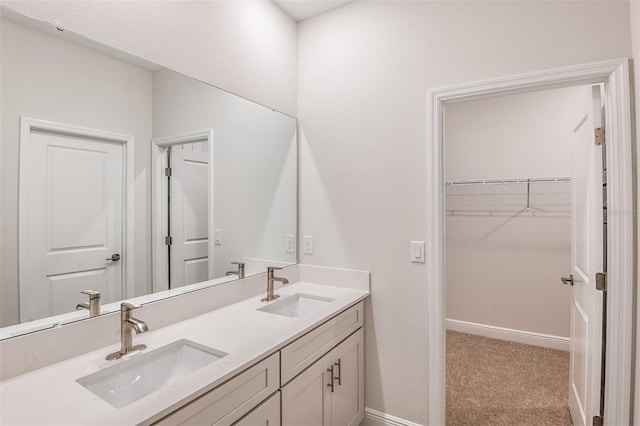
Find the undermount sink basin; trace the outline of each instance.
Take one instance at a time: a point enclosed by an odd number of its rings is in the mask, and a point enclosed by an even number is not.
[[[137,355],[130,359],[121,361],[115,365],[81,378],[77,382],[96,395],[116,408],[121,408],[179,380],[206,366],[215,362],[228,354],[187,340],[183,339],[146,353]]]
[[[280,300],[258,309],[258,310],[270,313],[284,316],[292,318],[299,318],[313,312],[327,303],[331,302],[335,299],[312,295],[298,293]]]

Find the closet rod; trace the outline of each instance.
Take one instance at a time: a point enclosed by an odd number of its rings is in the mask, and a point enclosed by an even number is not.
[[[568,177],[539,177],[537,178],[528,178],[506,179],[482,180],[469,180],[453,181],[445,182],[445,185],[471,185],[494,184],[524,183],[545,182],[570,182],[572,178]]]

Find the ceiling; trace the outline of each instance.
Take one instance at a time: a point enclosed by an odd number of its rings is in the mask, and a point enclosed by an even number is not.
[[[273,0],[274,2],[296,21],[301,21],[352,2],[356,0]]]

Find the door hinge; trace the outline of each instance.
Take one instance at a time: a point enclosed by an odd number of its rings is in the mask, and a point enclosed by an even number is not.
[[[594,129],[595,137],[595,144],[598,146],[604,145],[606,141],[605,136],[605,128],[603,127],[599,127]]]
[[[596,290],[603,291],[607,291],[607,277],[606,273],[596,273],[595,280],[596,278]]]
[[[166,236],[165,239],[165,244],[169,246],[172,245],[172,237],[170,236]]]
[[[172,175],[172,168],[170,167],[166,167],[165,170],[165,176],[167,177],[171,177]]]
[[[603,417],[601,416],[594,416],[593,419],[593,426],[603,426],[604,424]]]

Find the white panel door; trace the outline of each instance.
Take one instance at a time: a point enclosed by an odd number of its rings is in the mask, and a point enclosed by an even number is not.
[[[190,149],[190,144],[183,146],[175,146],[170,149],[170,161],[172,172],[170,180],[170,218],[169,223],[172,242],[170,249],[170,288],[175,288],[208,280],[209,263],[208,246],[208,152]]]
[[[594,128],[601,125],[600,87],[594,86],[593,93],[589,93],[582,103],[573,133],[572,142],[572,268],[573,281],[571,309],[571,340],[569,406],[574,425],[592,425],[592,417],[599,414],[600,371],[602,329],[602,294],[595,289],[595,274],[602,271],[603,260],[602,167],[602,148],[595,145]]]
[[[31,129],[21,151],[29,165],[28,172],[21,174],[20,191],[21,202],[20,221],[22,221],[20,239],[20,316],[22,322],[73,311],[78,303],[86,301],[80,291],[90,289],[102,292],[101,304],[121,300],[123,283],[121,261],[109,261],[113,254],[122,255],[123,227],[123,166],[124,160],[123,145],[78,135],[68,135]]]

